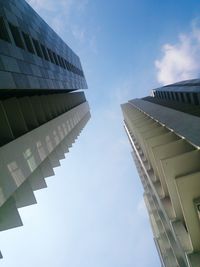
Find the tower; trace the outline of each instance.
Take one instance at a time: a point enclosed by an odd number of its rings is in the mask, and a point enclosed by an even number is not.
[[[86,89],[87,85],[79,58],[69,47],[42,19],[24,0],[0,0],[0,174],[0,231],[23,225],[18,212],[18,208],[37,203],[33,191],[46,187],[45,178],[54,174],[53,168],[60,165],[59,160],[63,159],[90,117],[89,106],[84,94],[80,89]]]
[[[152,90],[152,95],[141,99],[134,99],[122,105],[122,109],[124,118],[124,126],[133,150],[132,154],[142,183],[144,188],[144,198],[149,215],[150,222],[152,227],[155,243],[163,266],[169,267],[186,266],[195,267],[200,266],[200,153],[199,149],[200,145],[200,80],[196,79],[177,83]]]

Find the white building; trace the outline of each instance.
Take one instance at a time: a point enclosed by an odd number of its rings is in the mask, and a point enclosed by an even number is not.
[[[199,149],[200,145],[200,80],[190,80],[167,86],[153,90],[152,96],[139,99],[132,100],[127,103],[122,105],[122,109],[124,117],[124,126],[133,149],[132,154],[140,176],[144,189],[144,199],[147,207],[155,241],[163,267],[182,267],[186,266],[195,267],[200,267],[200,153]]]

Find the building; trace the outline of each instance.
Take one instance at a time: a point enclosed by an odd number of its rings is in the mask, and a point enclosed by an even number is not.
[[[142,183],[144,188],[144,198],[147,208],[153,232],[155,243],[163,266],[168,267],[186,267],[200,267],[200,80],[196,79],[177,83],[159,88],[152,91],[152,96],[132,100],[127,103],[122,105],[122,109],[124,118],[124,126],[133,149],[132,154]]]
[[[0,231],[23,225],[18,212],[18,208],[37,203],[33,191],[46,187],[45,178],[54,174],[53,168],[60,165],[59,160],[64,158],[69,149],[89,119],[90,115],[89,106],[84,94],[80,89],[86,89],[87,85],[79,58],[24,0],[0,0],[0,174]]]

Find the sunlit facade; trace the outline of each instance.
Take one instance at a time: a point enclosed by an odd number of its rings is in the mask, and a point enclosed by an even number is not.
[[[58,166],[86,124],[90,117],[89,106],[84,94],[80,89],[86,89],[87,85],[79,58],[24,0],[0,0],[0,174],[0,231],[23,225],[17,208],[37,203],[33,191],[46,187],[45,178],[54,174],[53,168]]]
[[[168,267],[200,267],[200,150],[200,80],[190,80],[158,88],[152,91],[152,95],[141,99],[134,99],[122,105],[122,109],[124,117],[124,126],[133,150],[132,154],[142,183],[144,188],[144,198],[147,208],[153,232],[155,243],[163,266]]]

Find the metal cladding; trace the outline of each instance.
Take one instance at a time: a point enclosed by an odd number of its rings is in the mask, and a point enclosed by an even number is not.
[[[90,109],[84,94],[80,89],[86,89],[87,85],[79,58],[24,0],[0,0],[0,171],[1,175],[0,182],[0,231],[23,225],[17,208],[19,208],[36,203],[34,191],[47,187],[45,178],[54,175],[53,168],[61,165],[59,160],[63,159],[90,118]]]
[[[162,266],[169,267],[200,267],[200,261],[200,163],[200,137],[199,133],[200,129],[200,80],[190,80],[166,86],[158,89],[154,89],[152,95],[141,99],[134,99],[122,105],[122,109],[124,117],[124,126],[133,149],[132,154],[142,183],[144,188],[144,198],[147,208],[154,236],[154,240],[161,260]]]

